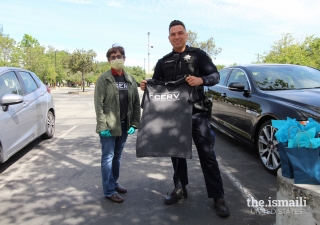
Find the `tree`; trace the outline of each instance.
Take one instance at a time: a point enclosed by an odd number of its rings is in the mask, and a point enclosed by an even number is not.
[[[310,59],[309,60],[309,66],[320,69],[320,38],[315,37],[313,36],[309,36],[311,37],[307,37],[303,43],[303,47],[305,50],[306,58]]]
[[[82,77],[82,81],[83,93],[85,90],[85,82],[84,75],[86,74],[94,71],[96,67],[96,64],[94,60],[97,54],[92,50],[84,51],[86,50],[81,49],[77,49],[71,54],[70,54],[67,60],[67,66],[70,71],[75,74],[75,73],[80,72]]]
[[[132,75],[135,79],[137,83],[139,83],[143,80],[145,79],[146,75],[146,74],[142,67],[138,66],[131,66],[133,67],[126,66],[125,68],[126,72],[127,72]]]
[[[109,62],[97,62],[97,66],[95,71],[95,75],[98,76],[106,71],[110,70],[111,68],[111,66]]]
[[[13,39],[8,36],[10,35],[5,35],[1,33],[0,36],[0,66],[8,66],[19,67],[20,64],[19,61],[21,53],[17,47],[16,45],[16,41]]]
[[[66,66],[64,64],[67,59],[69,54],[67,51],[63,50],[60,50],[62,51],[56,49],[52,46],[48,46],[47,51],[46,49],[46,54],[50,59],[52,66],[54,66],[56,80],[55,78],[55,83],[59,83],[60,84],[65,83],[68,77]]]
[[[20,46],[23,48],[31,47],[35,47],[40,46],[40,44],[38,40],[34,38],[30,35],[26,34],[25,33],[21,42],[20,41]]]
[[[40,79],[45,83],[49,83],[54,84],[56,79],[56,75],[54,66],[50,58],[46,53],[45,55],[45,47],[41,46],[36,46],[34,47],[28,47],[24,49],[23,60],[24,65],[23,67],[37,74]]]
[[[217,64],[216,66],[218,70],[222,70],[221,69],[225,68],[225,65],[221,65]]]
[[[291,64],[304,65],[314,67],[320,69],[320,39],[313,36],[306,36],[304,41],[298,41],[289,33],[283,35],[281,39],[277,41],[272,45],[272,49],[268,52],[265,53],[262,57],[264,63],[276,63]]]
[[[25,33],[19,45],[20,48],[22,61],[21,66],[26,69],[30,70],[37,74],[40,79],[45,83],[48,83],[55,84],[56,76],[54,65],[53,66],[52,61],[50,58],[46,53],[46,48],[43,46],[41,46],[38,40],[30,35],[26,34]]]
[[[217,55],[221,53],[222,49],[222,48],[216,46],[215,41],[214,43],[213,37],[210,37],[207,41],[199,42],[197,41],[198,37],[197,33],[190,30],[188,32],[188,42],[190,46],[197,47],[205,51],[208,55],[213,56],[214,60],[215,59]]]

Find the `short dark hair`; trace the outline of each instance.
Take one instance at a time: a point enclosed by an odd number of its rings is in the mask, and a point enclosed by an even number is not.
[[[112,53],[116,53],[118,50],[121,54],[121,55],[125,56],[125,51],[123,47],[121,46],[115,46],[117,47],[113,47],[108,50],[106,54],[107,59],[109,59],[109,58]]]
[[[179,20],[173,20],[169,25],[169,30],[170,32],[170,28],[174,26],[179,25],[183,26],[185,30],[186,30],[185,26],[183,22]]]

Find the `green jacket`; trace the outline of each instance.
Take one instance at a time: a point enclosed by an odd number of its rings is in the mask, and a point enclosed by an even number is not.
[[[96,128],[96,132],[99,133],[105,130],[110,130],[112,136],[122,136],[120,116],[120,111],[119,92],[114,78],[110,69],[108,71],[100,75],[96,83],[94,95],[94,100],[96,115],[96,119],[97,123]],[[135,79],[124,71],[124,75],[127,82],[128,88],[128,98],[129,106],[128,104],[127,123],[127,129],[131,127],[138,128],[140,121],[140,103],[139,96]]]

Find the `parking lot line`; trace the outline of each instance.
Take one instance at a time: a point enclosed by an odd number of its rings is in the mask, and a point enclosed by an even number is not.
[[[29,160],[28,159],[28,163],[25,163],[14,172],[10,173],[11,174],[0,182],[0,189],[1,189],[10,181],[15,178],[22,172],[26,170],[28,165],[32,162],[38,159],[40,155],[40,153],[42,153],[41,149],[42,150],[48,146],[46,145],[53,145],[57,143],[60,139],[64,137],[77,127],[78,126],[73,126],[73,127],[66,131],[54,140],[55,141],[50,142],[46,142],[40,147],[38,152]]]
[[[224,174],[228,176],[234,186],[238,188],[247,202],[248,200],[250,204],[249,204],[253,209],[256,212],[260,212],[257,214],[261,215],[265,215],[269,213],[268,212],[264,207],[258,206],[251,204],[252,201],[259,202],[259,200],[245,187],[233,176],[229,170],[220,163],[219,162],[219,167],[220,169]],[[219,161],[221,160],[220,158]],[[218,156],[217,158],[219,158]]]

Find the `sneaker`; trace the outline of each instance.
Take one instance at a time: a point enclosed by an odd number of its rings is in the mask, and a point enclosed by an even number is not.
[[[184,199],[188,197],[188,194],[186,188],[175,188],[170,195],[167,195],[164,201],[165,204],[167,205],[171,205],[177,203],[180,199]]]
[[[229,210],[227,206],[226,205],[224,198],[214,198],[214,207],[218,216],[223,217],[229,217]]]

